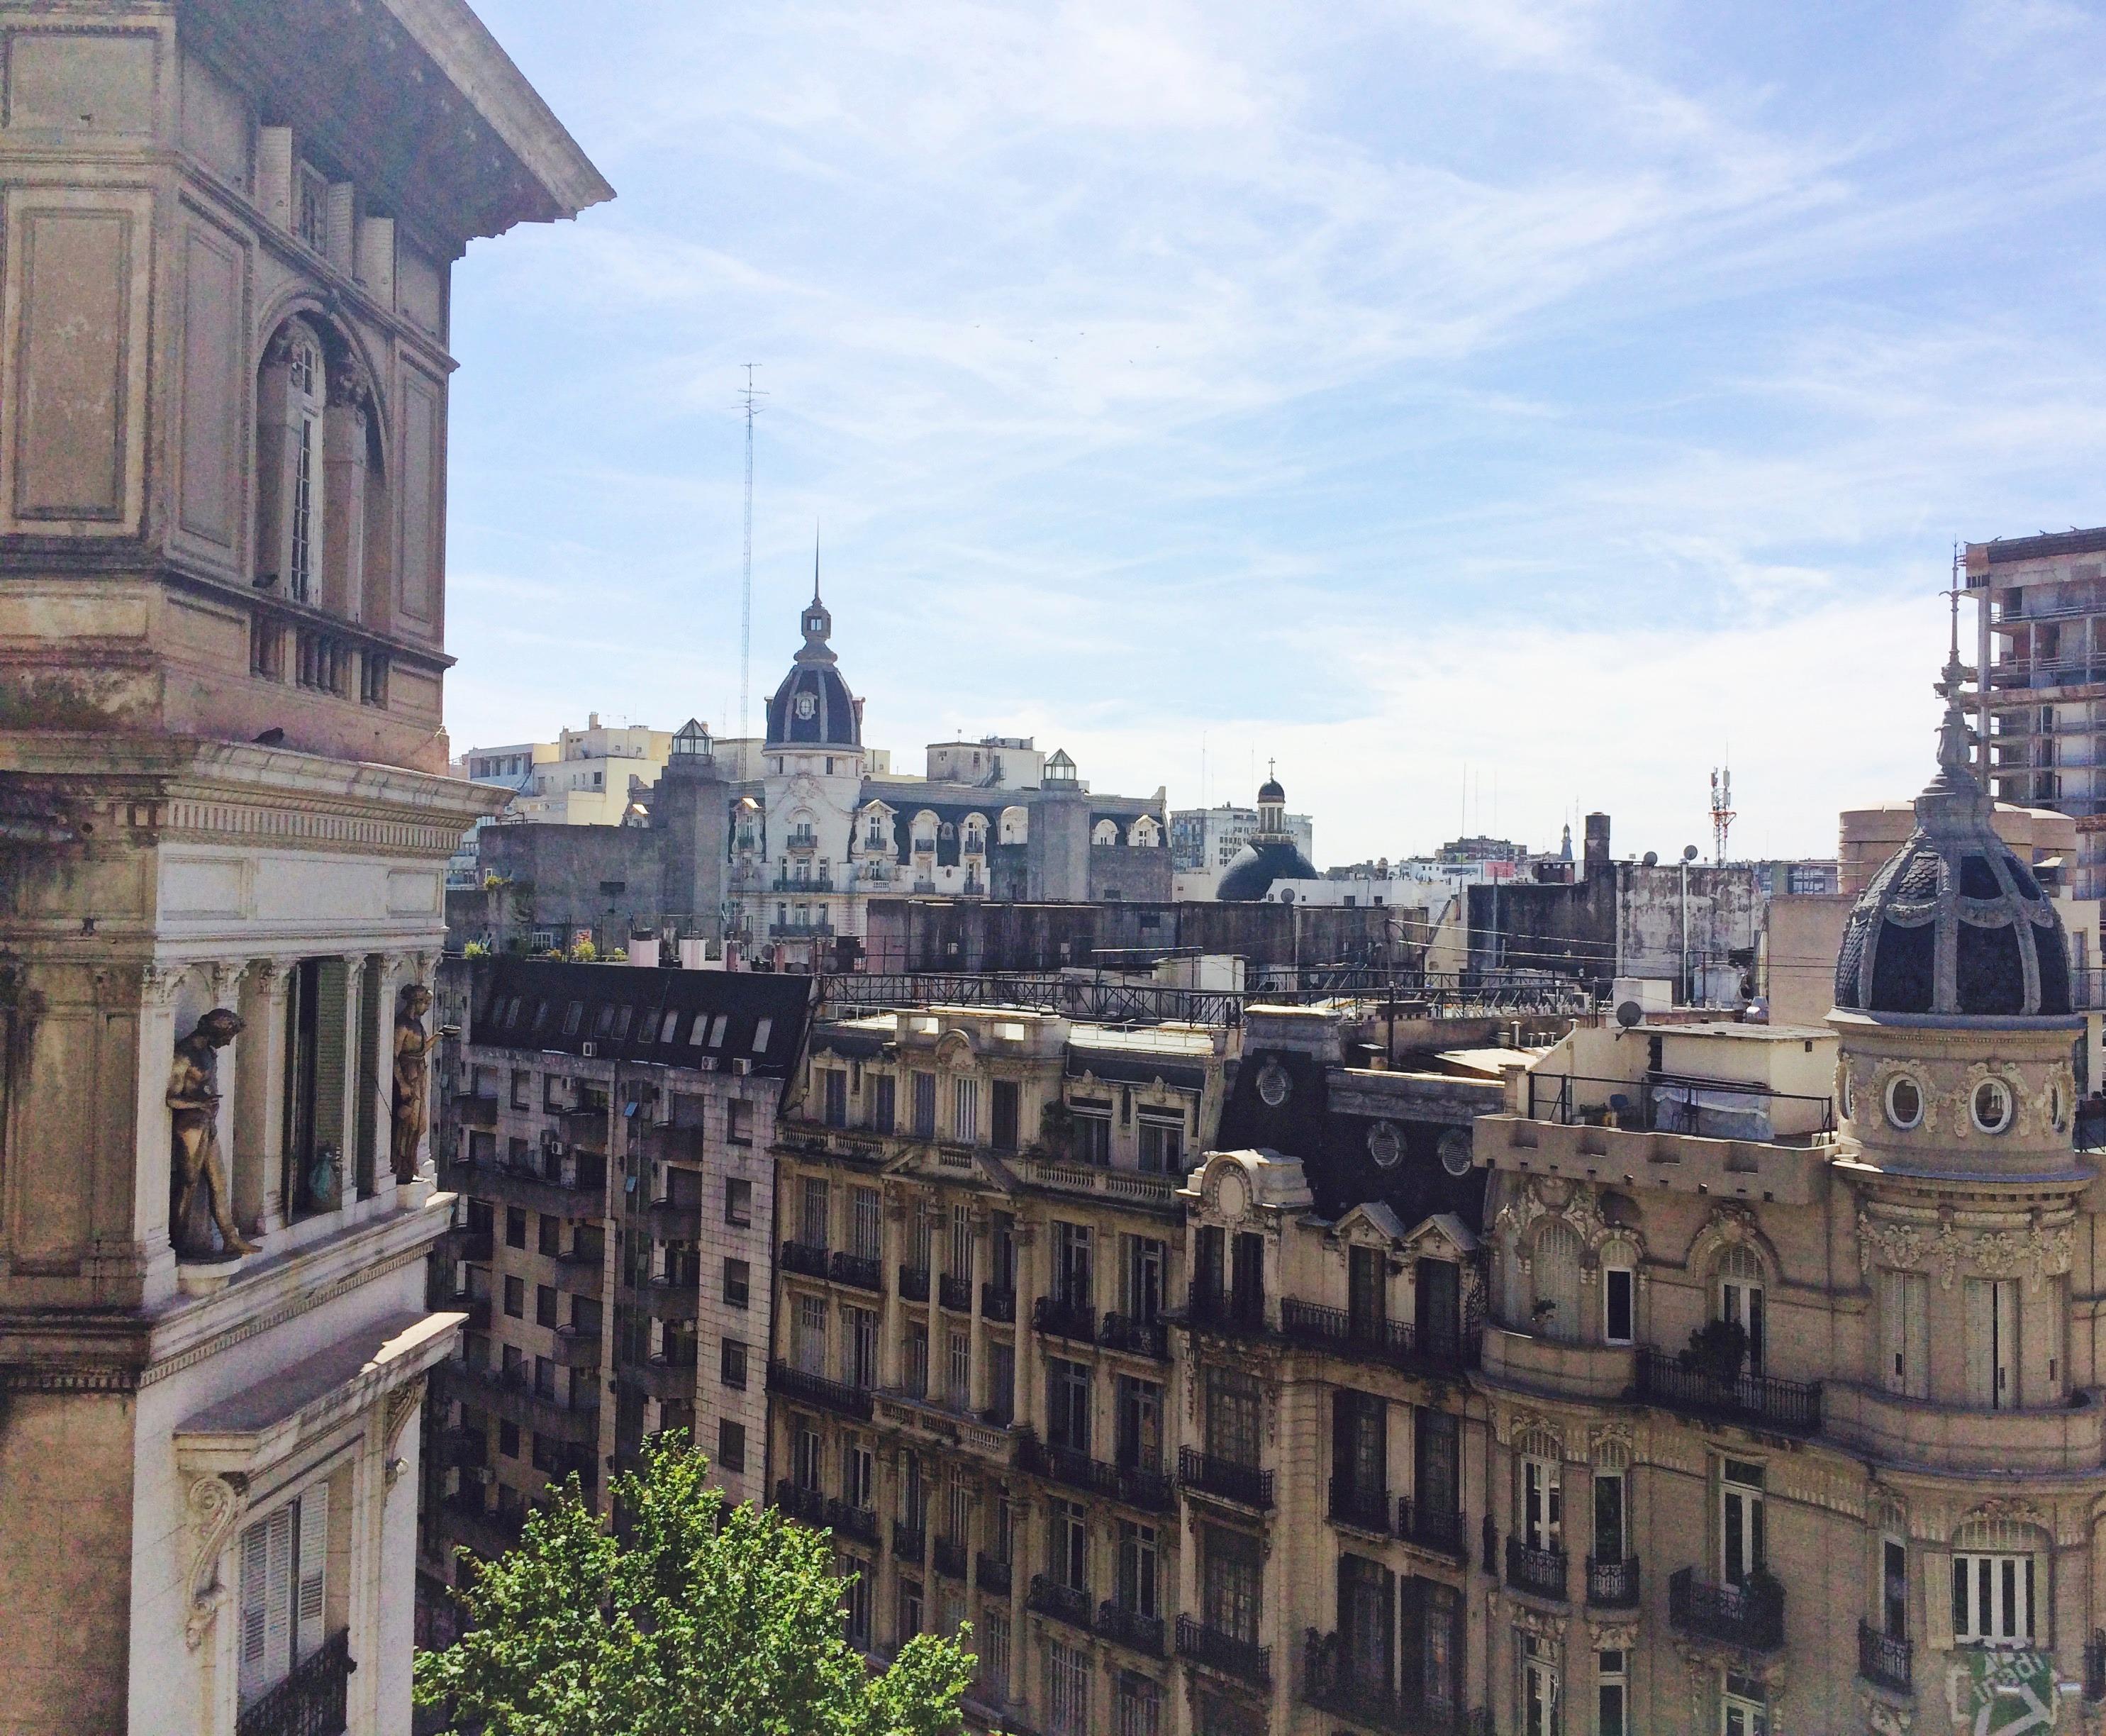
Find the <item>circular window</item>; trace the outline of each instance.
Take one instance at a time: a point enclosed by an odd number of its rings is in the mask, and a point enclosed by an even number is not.
[[[1277,1060],[1269,1058],[1260,1070],[1257,1083],[1259,1097],[1267,1106],[1277,1108],[1287,1100],[1292,1091],[1292,1081],[1286,1070]]]
[[[1886,1117],[1895,1128],[1904,1130],[1915,1128],[1923,1119],[1924,1105],[1921,1088],[1913,1078],[1903,1075],[1893,1079],[1888,1086],[1885,1097]]]
[[[813,696],[809,693],[803,693],[797,697],[795,707],[797,716],[801,719],[810,720],[816,713],[816,701]]]
[[[1472,1167],[1473,1153],[1472,1133],[1465,1128],[1451,1128],[1442,1135],[1437,1151],[1444,1170],[1452,1177],[1460,1178],[1467,1174]]]
[[[1974,1125],[1983,1132],[1995,1134],[2008,1130],[2014,1119],[2014,1101],[2010,1088],[2000,1080],[1987,1079],[1979,1083],[1973,1094],[1970,1105]]]
[[[1403,1153],[1403,1143],[1400,1132],[1394,1124],[1387,1120],[1379,1120],[1369,1128],[1366,1137],[1367,1149],[1373,1161],[1382,1169],[1393,1169],[1400,1161]]]

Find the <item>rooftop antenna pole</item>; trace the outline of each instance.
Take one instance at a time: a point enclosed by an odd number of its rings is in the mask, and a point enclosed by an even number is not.
[[[750,676],[752,587],[754,447],[754,421],[760,409],[756,399],[768,394],[755,388],[753,372],[759,364],[750,362],[744,365],[748,377],[742,395],[746,427],[743,519],[743,552],[741,649],[741,694],[737,734],[747,733],[751,700]]]
[[[1731,806],[1730,765],[1712,769],[1710,783],[1711,792],[1711,816],[1714,830],[1716,864],[1723,868],[1726,860],[1730,825],[1736,816]]]

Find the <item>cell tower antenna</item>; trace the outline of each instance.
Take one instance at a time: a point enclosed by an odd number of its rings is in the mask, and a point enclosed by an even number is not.
[[[754,423],[761,409],[757,399],[768,394],[755,388],[754,371],[760,364],[750,362],[744,366],[748,378],[741,396],[746,427],[743,518],[743,549],[741,649],[741,698],[737,733],[742,736],[747,733],[751,702],[750,676],[752,589],[754,449]]]
[[[1736,816],[1731,805],[1730,769],[1729,765],[1713,769],[1711,774],[1711,815],[1714,840],[1715,859],[1717,864],[1723,867],[1726,861],[1730,826]]]

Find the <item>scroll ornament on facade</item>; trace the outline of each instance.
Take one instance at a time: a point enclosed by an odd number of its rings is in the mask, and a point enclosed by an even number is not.
[[[217,1568],[226,1539],[240,1518],[245,1505],[244,1492],[233,1479],[210,1475],[198,1478],[190,1484],[186,1501],[196,1541],[188,1581],[189,1605],[185,1624],[186,1643],[190,1650],[199,1649],[212,1626],[226,1592]]]

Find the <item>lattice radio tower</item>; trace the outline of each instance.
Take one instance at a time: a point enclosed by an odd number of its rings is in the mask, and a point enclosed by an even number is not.
[[[750,684],[752,579],[754,452],[754,422],[761,408],[756,400],[768,394],[755,388],[754,370],[760,364],[749,362],[744,366],[748,377],[741,397],[746,425],[743,526],[743,559],[741,647],[741,700],[735,734],[742,737],[747,733],[751,702]]]
[[[1715,861],[1723,867],[1726,861],[1730,827],[1736,815],[1732,805],[1730,780],[1730,766],[1712,769],[1710,782],[1711,796],[1710,808],[1714,841]]]

